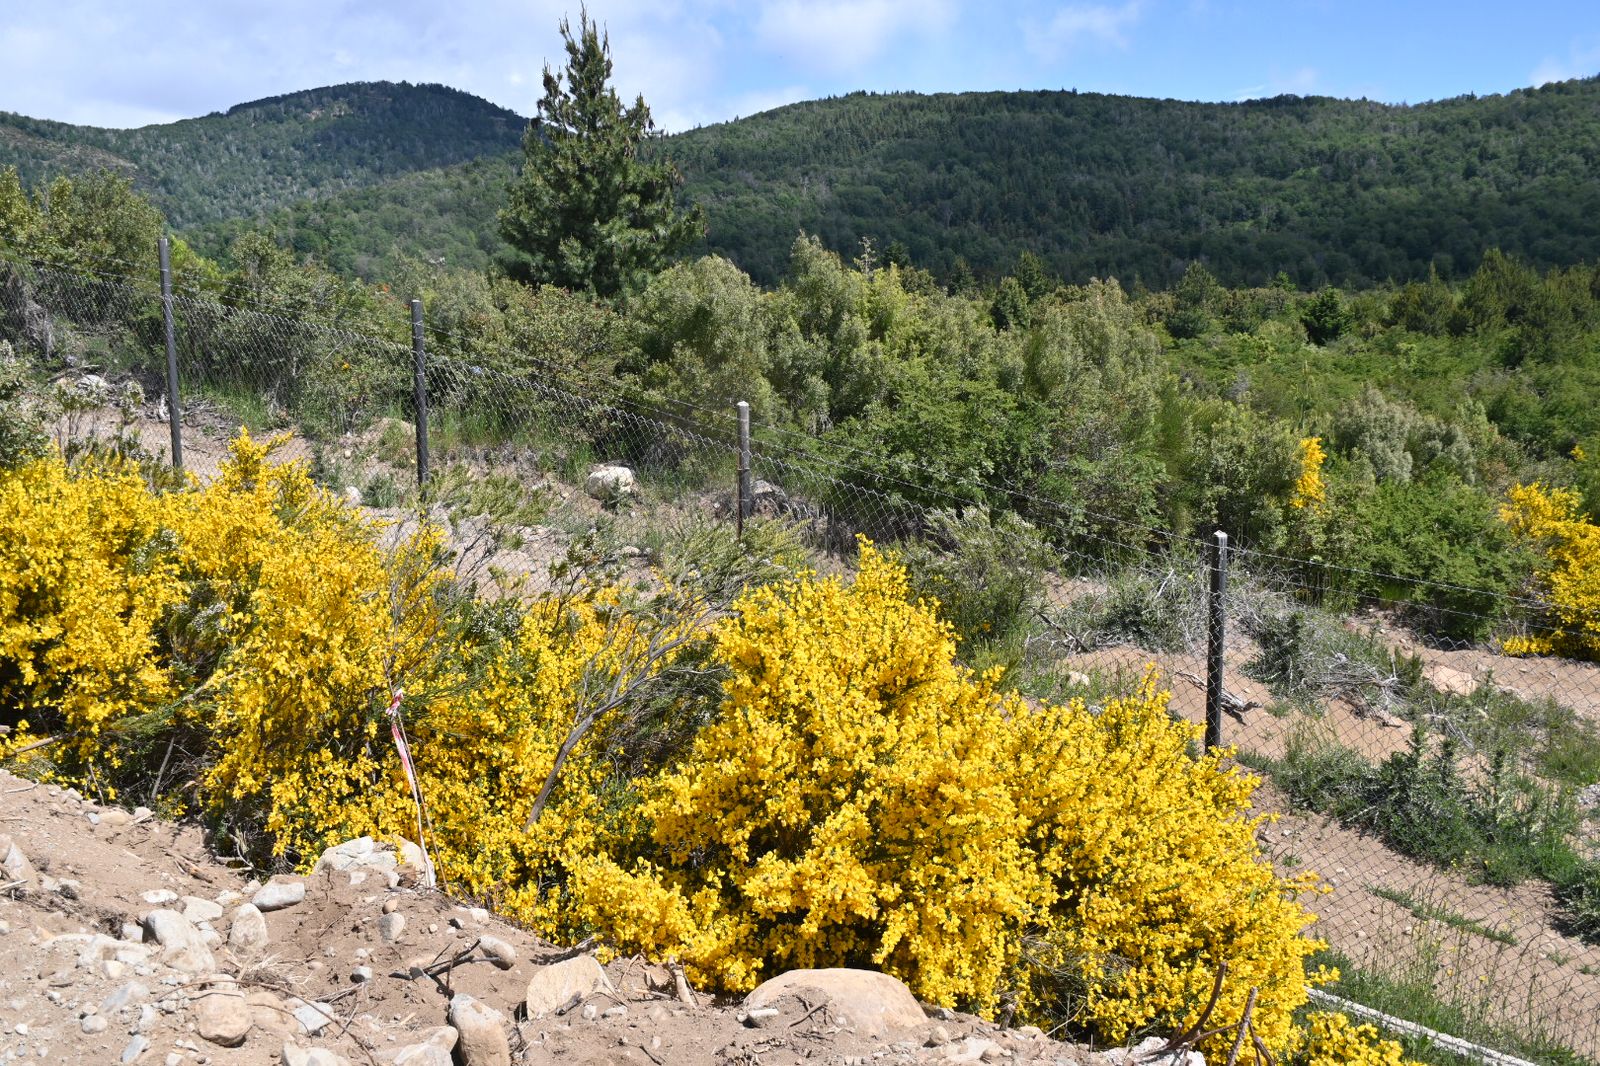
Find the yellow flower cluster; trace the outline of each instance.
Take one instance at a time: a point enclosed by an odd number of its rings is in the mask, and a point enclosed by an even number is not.
[[[896,974],[927,1000],[988,1011],[1009,997],[1025,1012],[1069,1004],[1079,1019],[1112,1043],[1148,1025],[1181,1028],[1199,1013],[1222,961],[1231,969],[1218,1017],[1241,1011],[1249,986],[1259,988],[1256,1029],[1272,1049],[1291,1046],[1291,1014],[1307,999],[1303,959],[1318,945],[1300,935],[1310,918],[1294,899],[1311,881],[1283,881],[1258,854],[1246,808],[1255,781],[1189,752],[1195,730],[1169,717],[1152,681],[1096,714],[1082,704],[1034,707],[955,664],[953,636],[929,603],[909,603],[904,571],[864,543],[854,583],[808,576],[750,593],[716,633],[718,651],[732,671],[719,719],[702,731],[684,763],[646,783],[631,827],[608,840],[608,853],[572,861],[572,891],[584,915],[629,948],[683,958],[703,981],[734,992],[793,966],[863,965]]]
[[[1333,1012],[1313,1012],[1307,1016],[1300,1049],[1294,1060],[1297,1066],[1419,1066],[1414,1061],[1404,1059],[1399,1043],[1382,1038],[1377,1028],[1369,1024],[1354,1024],[1345,1014]]]
[[[1297,478],[1291,503],[1294,508],[1320,510],[1326,503],[1326,487],[1322,472],[1326,459],[1326,453],[1320,437],[1306,437],[1299,442],[1301,470]]]
[[[1574,491],[1535,484],[1513,486],[1499,515],[1515,535],[1534,548],[1540,558],[1536,569],[1552,614],[1549,632],[1506,639],[1503,647],[1508,654],[1552,654],[1591,659],[1600,658],[1600,527],[1583,517],[1579,495]]]
[[[175,696],[159,654],[156,625],[182,596],[174,565],[160,551],[163,526],[137,473],[118,465],[90,464],[73,478],[59,459],[49,457],[0,475],[0,706],[19,716],[10,735],[0,738],[0,757],[38,741],[28,724],[49,732],[59,721],[70,723],[69,735],[55,745],[54,759],[71,770],[90,768],[102,754],[113,767],[122,756],[117,748],[106,749],[99,736],[108,722],[158,712]]]

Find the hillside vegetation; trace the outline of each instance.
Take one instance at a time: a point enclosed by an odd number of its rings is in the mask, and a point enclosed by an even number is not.
[[[0,112],[0,166],[13,165],[30,182],[106,168],[128,176],[181,229],[234,218],[250,218],[299,201],[368,186],[416,171],[461,163],[516,148],[526,123],[517,115],[466,93],[439,85],[356,83],[306,91],[240,104],[221,114],[128,130],[77,126]]]
[[[1260,285],[1282,272],[1301,288],[1462,276],[1493,246],[1541,268],[1600,258],[1600,79],[1584,79],[1480,98],[1466,97],[1411,106],[1292,96],[1233,104],[1196,103],[1079,93],[861,94],[803,103],[661,139],[657,144],[684,173],[683,198],[705,208],[710,230],[701,251],[723,255],[764,285],[782,277],[797,232],[815,233],[830,250],[851,253],[868,237],[892,257],[958,283],[970,272],[990,281],[1010,270],[1025,249],[1069,282],[1109,276],[1157,289],[1175,284],[1190,261],[1202,260],[1224,283]],[[334,87],[241,105],[226,114],[130,131],[101,130],[0,115],[0,165],[15,163],[28,181],[109,166],[125,171],[201,249],[216,255],[248,224],[261,223],[297,250],[372,279],[393,273],[393,250],[481,270],[500,247],[494,223],[525,120],[476,98],[440,87],[371,83]]]

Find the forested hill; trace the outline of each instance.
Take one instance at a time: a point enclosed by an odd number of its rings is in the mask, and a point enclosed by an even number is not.
[[[1424,278],[1433,265],[1446,277],[1462,277],[1494,246],[1542,267],[1600,259],[1600,78],[1409,106],[1294,96],[1232,104],[1187,103],[1069,92],[854,95],[796,105],[662,139],[655,149],[671,154],[685,175],[684,196],[705,206],[710,230],[703,250],[726,254],[761,282],[777,279],[801,230],[852,256],[864,238],[949,280],[965,266],[990,279],[1015,268],[1020,251],[1032,250],[1065,280],[1104,276],[1165,288],[1196,258],[1230,284],[1260,284],[1285,271],[1301,287]],[[374,83],[325,89],[242,105],[223,115],[130,131],[95,130],[0,115],[0,165],[16,161],[32,182],[52,170],[123,165],[203,250],[220,252],[231,234],[264,222],[296,247],[348,271],[383,272],[382,258],[397,250],[481,268],[496,250],[495,222],[525,120],[469,95],[442,88]]]
[[[781,271],[796,230],[816,233],[830,246],[847,250],[865,236],[905,245],[913,262],[947,276],[960,256],[982,274],[1007,270],[1029,248],[1071,281],[1097,275],[1167,286],[1196,258],[1231,283],[1263,283],[1282,269],[1304,286],[1329,281],[1345,284],[1425,276],[1431,262],[1448,274],[1472,270],[1486,248],[1497,246],[1544,265],[1600,258],[1600,78],[1408,107],[1295,96],[1224,105],[1061,92],[851,96],[801,104],[676,136],[666,145],[688,178],[688,194],[708,210],[711,246],[764,280]]]
[[[237,105],[226,113],[126,130],[71,125],[0,112],[0,166],[16,165],[26,183],[38,184],[59,174],[111,168],[129,175],[179,229],[238,218],[253,218],[287,205],[343,190],[363,188],[415,172],[506,153],[517,148],[527,120],[477,97],[444,86],[378,82],[350,84],[299,92]]]

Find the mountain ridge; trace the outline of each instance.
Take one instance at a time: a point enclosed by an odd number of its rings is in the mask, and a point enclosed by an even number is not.
[[[783,275],[794,237],[803,231],[852,256],[868,238],[883,252],[956,282],[969,271],[996,278],[1030,251],[1066,281],[1114,275],[1131,284],[1170,286],[1190,262],[1203,261],[1226,282],[1260,284],[1283,272],[1301,285],[1363,284],[1469,271],[1488,247],[1500,247],[1544,267],[1600,258],[1600,77],[1486,96],[1470,94],[1417,104],[1288,95],[1230,103],[1161,100],[1063,90],[933,94],[860,92],[794,104],[656,139],[645,150],[670,154],[685,176],[684,197],[705,207],[710,229],[698,251],[726,255],[763,283]],[[342,270],[372,275],[397,251],[482,269],[496,254],[495,213],[516,163],[525,119],[479,98],[443,86],[352,83],[269,97],[195,119],[118,133],[0,114],[0,166],[23,159],[24,178],[123,161],[126,171],[201,248],[216,254],[245,227],[266,226],[302,252],[322,256]],[[172,145],[205,150],[219,162],[172,161]]]

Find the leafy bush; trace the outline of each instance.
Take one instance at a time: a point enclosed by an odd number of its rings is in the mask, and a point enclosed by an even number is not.
[[[930,516],[927,539],[907,543],[899,553],[914,593],[939,604],[940,615],[954,627],[963,661],[972,662],[972,653],[982,646],[1000,645],[1027,626],[1032,611],[1043,599],[1045,570],[1051,558],[1039,531],[1024,521],[1005,512],[992,521],[982,510],[972,509],[964,513],[943,510]]]
[[[1062,1009],[1112,1043],[1151,1025],[1177,1027],[1199,1013],[1218,961],[1226,959],[1236,980],[1218,1009],[1240,1011],[1247,988],[1260,987],[1257,1029],[1275,1049],[1288,1045],[1291,1012],[1305,1000],[1304,958],[1315,945],[1298,935],[1310,917],[1293,899],[1310,881],[1281,881],[1256,851],[1247,805],[1254,781],[1187,752],[1195,730],[1168,717],[1152,681],[1095,715],[1080,703],[1034,708],[955,664],[952,633],[925,604],[909,604],[906,574],[867,545],[854,583],[809,576],[749,593],[715,632],[718,655],[732,671],[719,718],[699,734],[683,763],[642,785],[643,799],[603,854],[573,860],[575,898],[583,913],[629,949],[681,957],[706,983],[731,992],[793,965],[870,965],[902,977],[924,999],[991,1011],[1004,998],[1031,1014]]]

